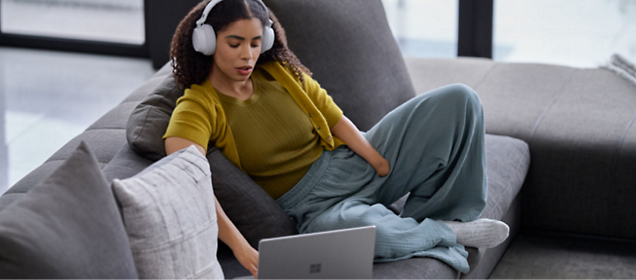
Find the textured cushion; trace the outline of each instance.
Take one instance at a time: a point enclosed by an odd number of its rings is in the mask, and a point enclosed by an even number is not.
[[[218,230],[214,196],[208,163],[195,147],[191,146],[162,159],[132,178],[113,181],[113,188],[122,209],[122,214],[132,249],[135,262],[140,278],[223,278],[223,274],[216,257]]]
[[[112,192],[104,178],[96,160],[83,141],[66,161],[54,172],[17,201],[8,206],[0,212],[0,275],[4,278],[137,278],[136,272],[127,236]]]
[[[130,144],[125,143],[109,163],[103,168],[103,172],[108,182],[112,182],[115,179],[126,179],[136,175],[154,163],[153,161],[141,156],[131,149]]]
[[[488,191],[487,204],[481,216],[482,218],[501,219],[508,211],[510,206],[521,190],[530,165],[531,158],[528,144],[521,140],[505,136],[490,135],[486,134],[486,153],[487,169]]]
[[[126,135],[128,142],[134,151],[147,158],[155,161],[160,159],[166,155],[162,137],[165,133],[168,126],[171,115],[176,105],[176,100],[183,95],[183,91],[178,88],[171,73],[163,71],[161,76],[155,77],[153,83],[155,85],[152,89],[141,102],[133,111],[128,120],[126,131]]]
[[[361,130],[366,131],[381,119],[388,112],[414,96],[414,91],[400,50],[390,30],[381,0],[359,0],[337,1],[309,0],[298,1],[294,0],[265,0],[266,5],[273,11],[286,31],[289,47],[308,68],[314,73],[314,77],[327,91],[344,112]]]

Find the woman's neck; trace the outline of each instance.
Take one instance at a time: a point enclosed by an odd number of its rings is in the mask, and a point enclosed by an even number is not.
[[[228,76],[224,75],[220,69],[213,69],[208,77],[208,79],[214,88],[216,88],[222,94],[236,98],[243,101],[248,99],[252,96],[253,92],[253,85],[251,76],[247,79],[243,81],[232,80]]]

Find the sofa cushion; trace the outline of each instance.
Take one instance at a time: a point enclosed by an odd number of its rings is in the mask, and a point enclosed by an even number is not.
[[[486,134],[486,158],[488,187],[487,204],[480,217],[501,220],[508,211],[510,206],[521,190],[529,168],[531,160],[528,144],[521,140],[505,136],[492,135]]]
[[[327,91],[350,119],[363,131],[367,131],[388,112],[414,96],[414,91],[400,50],[389,28],[382,2],[378,0],[327,1],[319,0],[265,0],[266,5],[274,12],[286,32],[289,47],[298,56],[299,60],[314,73],[314,77]]]
[[[136,175],[155,162],[142,156],[133,151],[128,143],[124,143],[120,149],[109,163],[103,168],[103,172],[108,182],[112,182],[115,179],[126,179]]]
[[[137,278],[136,272],[127,236],[112,192],[101,172],[98,163],[86,144],[82,142],[66,161],[49,176],[16,201],[9,205],[0,212],[0,274],[4,278]]]
[[[155,163],[137,175],[128,179],[113,181],[113,189],[120,204],[125,226],[129,239],[138,273],[141,278],[185,278],[189,279],[208,278],[223,279],[223,274],[216,257],[218,232],[215,202],[208,162],[193,145]]]
[[[154,77],[152,82],[154,86],[152,87],[145,86],[144,88],[151,88],[143,100],[135,108],[132,112],[128,120],[126,128],[126,137],[132,149],[141,155],[154,161],[158,160],[166,155],[162,137],[166,132],[172,112],[175,108],[177,99],[183,95],[183,90],[179,89],[171,73],[163,71],[161,76]]]

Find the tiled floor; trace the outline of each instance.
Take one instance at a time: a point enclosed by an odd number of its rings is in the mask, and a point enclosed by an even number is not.
[[[0,49],[0,194],[44,161],[66,142],[82,131],[151,76],[154,71],[149,60],[7,48]],[[615,51],[636,62],[636,0],[517,0],[513,1],[495,0],[495,31],[494,57],[501,61],[554,63],[579,67],[596,67],[603,64]],[[77,33],[103,33],[110,38],[121,37],[134,43],[139,37],[139,17],[131,14],[141,12],[141,8],[130,0],[94,0],[90,2],[74,0],[3,0],[2,28],[11,27],[4,21],[12,18],[25,23],[12,25],[22,28],[42,26],[54,23],[77,29]],[[457,1],[441,0],[382,0],[392,30],[406,56],[439,57],[456,57]],[[105,18],[113,18],[117,9],[124,14],[116,20],[132,28],[112,28],[96,19],[100,12],[90,11],[92,24],[68,24],[63,21],[51,19],[51,23],[29,24],[32,20],[27,17],[10,17],[5,5],[12,4],[14,8],[31,10],[43,5],[64,14],[64,10],[52,2],[78,9],[95,9],[95,5],[84,5],[88,3],[107,3],[110,8],[101,13]],[[65,13],[76,13],[67,9]],[[27,14],[48,14],[44,12]]]

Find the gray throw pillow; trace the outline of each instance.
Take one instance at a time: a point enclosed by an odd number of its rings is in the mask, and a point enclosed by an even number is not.
[[[121,207],[126,231],[129,237],[134,259],[140,278],[205,279],[210,278],[223,279],[223,272],[216,258],[218,231],[214,194],[212,186],[210,169],[207,161],[194,146],[174,153],[153,164],[134,177],[122,180],[114,179],[113,188]]]
[[[8,206],[0,212],[0,278],[137,278],[136,272],[127,236],[112,191],[101,172],[99,164],[83,141],[77,150],[54,172],[17,201]]]
[[[404,102],[414,97],[415,93],[401,52],[390,30],[382,2],[378,0],[352,0],[342,1],[320,0],[264,0],[265,4],[274,12],[286,32],[289,47],[298,57],[300,61],[314,73],[313,77],[333,98],[336,103],[361,131],[367,131],[386,114]]]
[[[142,101],[133,111],[129,117],[126,129],[126,135],[128,142],[133,150],[144,157],[151,160],[156,161],[166,156],[164,145],[162,138],[166,131],[173,111],[176,106],[177,99],[183,95],[184,91],[178,88],[170,71],[164,77]],[[149,82],[156,82],[152,80]]]

